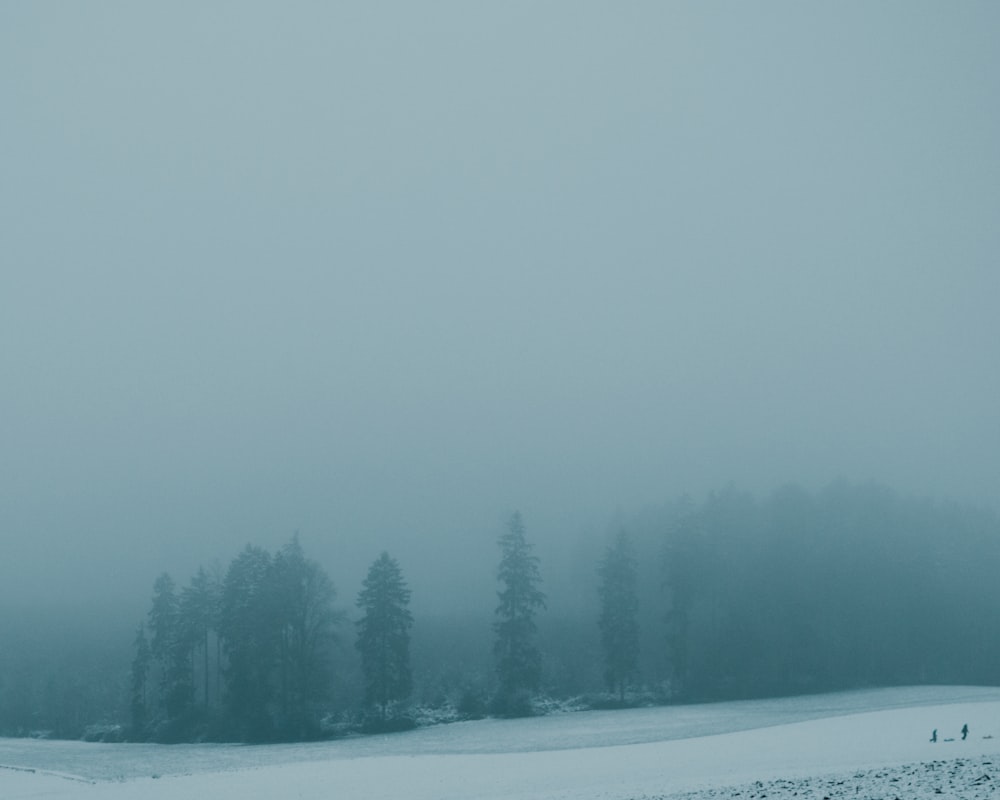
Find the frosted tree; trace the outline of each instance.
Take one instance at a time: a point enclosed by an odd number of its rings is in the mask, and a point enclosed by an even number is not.
[[[621,530],[607,550],[598,571],[600,579],[599,593],[601,605],[599,624],[605,661],[605,678],[610,691],[618,692],[620,701],[624,702],[626,689],[629,681],[637,671],[639,647],[637,584],[637,569],[628,535]]]
[[[541,581],[538,558],[532,554],[532,548],[526,539],[524,522],[518,511],[511,516],[504,533],[499,538],[501,558],[497,574],[501,587],[498,592],[497,621],[493,624],[496,637],[494,648],[500,689],[495,706],[500,713],[515,714],[528,712],[526,692],[537,688],[541,671],[541,656],[536,644],[537,627],[535,621],[536,612],[545,608],[545,594],[538,588]]]
[[[412,688],[409,652],[409,631],[412,625],[412,616],[408,608],[411,593],[404,581],[399,564],[384,551],[370,567],[357,600],[357,607],[365,613],[357,623],[357,648],[360,653],[365,681],[365,701],[367,706],[377,708],[380,720],[384,722],[387,710],[391,705],[408,697]]]

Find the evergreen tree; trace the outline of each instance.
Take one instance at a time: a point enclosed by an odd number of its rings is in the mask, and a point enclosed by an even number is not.
[[[666,624],[666,641],[674,693],[683,694],[689,690],[693,627],[692,619],[705,577],[703,565],[709,562],[700,518],[693,502],[686,496],[681,500],[677,518],[670,526],[663,554],[664,587],[668,596],[668,605],[664,620]]]
[[[179,610],[181,635],[192,651],[199,648],[202,652],[203,666],[203,700],[205,709],[209,709],[210,697],[209,687],[210,683],[209,657],[211,652],[210,643],[211,633],[217,628],[219,609],[219,586],[202,566],[182,592],[179,603]]]
[[[131,670],[131,695],[130,704],[132,728],[134,732],[139,733],[145,727],[147,720],[147,683],[152,660],[152,652],[145,631],[145,625],[139,624],[134,641],[135,653]]]
[[[370,567],[355,605],[364,611],[364,615],[357,623],[357,637],[356,646],[360,653],[365,680],[365,703],[378,709],[380,720],[384,721],[387,707],[408,697],[412,688],[409,653],[409,633],[413,619],[408,607],[411,593],[404,580],[398,563],[384,551]]]
[[[498,591],[497,621],[493,624],[496,636],[494,651],[500,686],[496,707],[502,714],[528,713],[526,693],[538,686],[541,670],[541,656],[535,642],[537,631],[535,616],[538,610],[545,608],[545,594],[537,587],[541,582],[537,557],[531,554],[532,549],[525,536],[525,528],[520,512],[515,512],[509,520],[506,531],[499,538],[501,558],[497,576],[502,588]]]
[[[302,738],[316,733],[316,720],[312,718],[313,705],[326,695],[331,681],[330,646],[334,638],[333,629],[339,618],[333,607],[335,589],[327,574],[318,563],[305,557],[297,533],[273,559],[269,576],[270,592],[276,617],[278,685],[281,716],[280,726],[284,735],[291,738]]]
[[[620,701],[624,702],[626,689],[629,679],[635,674],[638,664],[639,644],[637,584],[637,568],[628,536],[624,530],[619,532],[613,544],[608,547],[598,572],[600,579],[599,593],[601,604],[599,625],[605,658],[605,678],[610,691],[618,691]]]
[[[174,581],[168,573],[163,573],[154,581],[152,606],[149,612],[149,622],[152,635],[151,650],[153,657],[162,662],[167,660],[177,638],[178,618],[178,600],[176,595]]]
[[[152,605],[149,613],[150,625],[153,634],[150,649],[160,668],[160,702],[169,719],[175,719],[183,714],[190,706],[193,700],[193,689],[190,642],[185,635],[181,624],[180,605],[172,578],[164,572],[155,580]]]
[[[272,737],[273,727],[268,707],[275,695],[273,677],[278,649],[278,638],[269,581],[272,560],[268,551],[249,545],[231,562],[223,582],[220,613],[220,633],[228,663],[225,673],[227,682],[226,703],[240,738],[259,741]]]

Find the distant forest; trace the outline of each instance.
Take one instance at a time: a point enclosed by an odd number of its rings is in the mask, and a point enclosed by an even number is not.
[[[494,615],[461,611],[424,617],[411,613],[405,566],[385,552],[373,560],[358,597],[340,598],[325,568],[309,557],[295,536],[275,554],[249,544],[225,569],[198,568],[181,583],[164,573],[151,586],[149,609],[128,640],[79,643],[27,647],[9,636],[0,642],[0,734],[145,741],[277,741],[410,727],[422,721],[538,713],[557,701],[588,708],[762,697],[908,684],[1000,684],[1000,522],[993,512],[899,496],[886,488],[837,483],[816,494],[788,486],[761,500],[729,488],[698,502],[685,497],[573,542],[572,569],[551,575],[532,544],[530,521],[515,513],[498,538],[496,570],[481,577],[485,592],[497,592]]]

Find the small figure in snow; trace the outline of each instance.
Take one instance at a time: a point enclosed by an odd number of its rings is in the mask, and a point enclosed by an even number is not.
[[[937,729],[932,730],[932,735],[930,741],[932,743],[936,743],[937,741]]]
[[[963,726],[961,730],[962,740],[965,741],[969,732],[968,726],[967,724],[963,724]]]

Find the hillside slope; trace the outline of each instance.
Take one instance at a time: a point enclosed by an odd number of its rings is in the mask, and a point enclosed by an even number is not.
[[[538,719],[463,723],[403,735],[304,745],[169,747],[141,745],[91,745],[73,742],[0,742],[0,796],[14,800],[42,796],[65,800],[176,800],[194,796],[239,799],[299,797],[311,800],[337,796],[360,800],[407,798],[411,800],[569,798],[576,800],[627,800],[699,792],[711,797],[722,787],[742,784],[770,786],[770,798],[788,781],[788,797],[800,790],[835,796],[822,780],[855,792],[907,765],[929,778],[900,796],[914,797],[943,787],[935,776],[950,771],[969,791],[996,782],[989,771],[1000,762],[1000,690],[956,687],[897,689],[758,702],[561,715]],[[961,741],[959,731],[964,723],[971,729],[967,741]],[[940,741],[930,743],[931,730],[937,729]],[[712,726],[728,731],[703,735]],[[860,703],[877,710],[857,711]],[[74,781],[53,773],[76,775]]]

